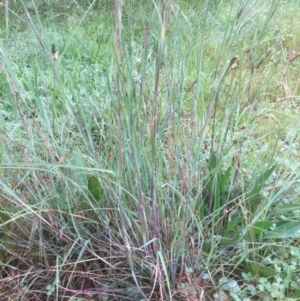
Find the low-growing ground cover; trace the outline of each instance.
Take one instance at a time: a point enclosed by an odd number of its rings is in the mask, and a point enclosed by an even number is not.
[[[1,140],[0,247],[0,293],[3,300],[295,300],[300,299],[299,278],[299,212],[299,63],[300,57],[297,1],[155,1],[36,1],[4,2],[0,36],[0,136]]]

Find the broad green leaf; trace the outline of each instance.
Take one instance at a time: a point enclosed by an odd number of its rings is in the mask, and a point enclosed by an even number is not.
[[[271,167],[267,170],[261,175],[256,179],[254,187],[248,195],[247,204],[251,207],[257,199],[259,195],[258,195],[262,189],[266,184],[267,181],[272,174],[276,167],[276,165]]]
[[[233,229],[238,227],[238,223],[242,222],[243,218],[241,217],[236,218],[235,220],[229,221],[227,223],[226,232],[224,233],[227,233]]]
[[[299,300],[300,296],[300,289],[295,290],[292,294],[291,297],[293,300]]]
[[[214,204],[214,210],[216,213],[219,209],[220,210],[221,205],[220,194],[220,190],[219,183],[217,177],[216,177],[214,182],[213,184],[213,188]]]
[[[300,237],[300,222],[288,222],[275,228],[274,230],[266,232],[264,235],[264,238],[280,239],[289,238]]]
[[[241,231],[238,230],[239,226],[243,222],[244,218],[240,216],[238,217],[232,221],[228,221],[226,227],[225,233],[224,233],[222,242],[227,245],[227,244],[231,244],[236,242],[240,239],[241,235]]]
[[[208,168],[210,172],[211,172],[216,169],[217,165],[217,157],[215,153],[215,152],[212,151],[210,155],[210,158],[208,160]]]
[[[277,275],[278,273],[276,270],[269,267],[265,266],[260,263],[259,263],[252,261],[246,260],[245,263],[247,268],[252,272],[256,274],[258,274],[266,277],[273,276]]]
[[[101,187],[98,178],[94,176],[90,176],[88,180],[88,189],[91,194],[95,200],[99,201],[101,198]]]
[[[289,223],[289,221],[269,221],[264,220],[266,221],[259,221],[254,224],[251,229],[254,234],[261,234],[267,232],[268,229],[270,229],[270,227],[274,226],[278,227],[283,225],[287,223]]]
[[[274,222],[270,221],[259,221],[257,222],[252,226],[251,230],[252,230],[254,234],[260,234],[264,232],[268,229],[273,225],[274,225]]]
[[[300,204],[285,204],[287,205],[283,205],[281,208],[277,209],[275,213],[270,214],[270,217],[279,216],[279,215],[288,213],[292,212],[296,210],[300,210]]]
[[[284,286],[286,289],[289,288],[291,282],[292,282],[294,275],[293,268],[289,265],[287,265],[285,271],[286,269],[286,275],[284,279]]]
[[[266,183],[266,182],[272,174],[276,167],[276,165],[275,165],[271,167],[260,176],[258,178],[256,181],[257,187],[263,187]]]
[[[223,237],[222,242],[226,245],[228,245],[236,243],[240,238],[241,237],[240,233],[236,231],[233,236],[234,237],[230,237],[229,239],[229,236]]]
[[[225,172],[220,175],[219,180],[221,193],[228,191],[228,186],[230,179],[231,174],[233,169],[233,165],[230,165]]]
[[[73,207],[74,207],[74,204],[69,204],[71,203],[67,201],[69,200],[62,199],[58,199],[56,203],[58,208],[60,209],[58,210],[68,210]]]

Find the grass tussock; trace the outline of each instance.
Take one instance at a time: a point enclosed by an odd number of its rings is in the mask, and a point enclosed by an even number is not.
[[[0,43],[0,160],[0,290],[1,300],[183,300],[297,300],[299,296],[299,181],[298,78],[299,56],[297,42],[299,33],[289,16],[299,14],[296,1],[212,1],[77,1],[24,1],[3,3],[5,18],[1,20]]]

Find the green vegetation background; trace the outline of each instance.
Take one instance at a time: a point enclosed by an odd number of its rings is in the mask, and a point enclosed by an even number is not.
[[[300,41],[298,1],[221,0],[217,1],[108,0],[21,1],[0,1],[2,17],[0,21],[0,174],[0,300],[300,300],[299,233],[300,229],[299,176],[299,73]]]

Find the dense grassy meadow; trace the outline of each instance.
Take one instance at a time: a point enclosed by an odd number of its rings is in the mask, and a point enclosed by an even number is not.
[[[0,1],[0,287],[0,299],[5,301],[28,300],[56,301],[163,300],[187,301],[206,300],[300,300],[300,141],[299,137],[300,111],[300,9],[298,1],[228,0],[53,0],[17,1]]]

